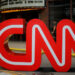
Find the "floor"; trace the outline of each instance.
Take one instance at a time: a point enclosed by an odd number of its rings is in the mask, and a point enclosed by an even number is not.
[[[40,60],[42,60],[40,68],[36,71],[32,72],[20,71],[12,71],[4,69],[5,68],[0,67],[0,75],[75,75],[75,57],[72,57],[72,61],[71,70],[70,68],[69,72],[55,72],[55,71],[52,67],[45,54],[42,54],[42,59]],[[9,42],[8,44],[10,48],[16,48],[25,49],[26,47],[26,43],[24,42],[19,42],[15,41],[17,42]],[[15,50],[14,52],[16,52]]]

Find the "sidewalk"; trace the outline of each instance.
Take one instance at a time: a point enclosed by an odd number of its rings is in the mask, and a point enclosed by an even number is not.
[[[19,42],[15,41],[17,42],[9,42],[8,44],[10,48],[16,48],[25,49],[26,47],[26,43],[21,41]],[[42,55],[41,67],[51,67],[52,69],[52,67],[48,59],[45,54],[42,54]],[[73,67],[74,69],[75,65],[75,57],[72,57],[72,63],[71,67]],[[25,51],[22,52],[25,53]]]
[[[75,58],[73,56],[72,59],[72,63],[71,67],[74,71],[70,72],[62,72],[64,73],[60,72],[60,73],[54,71],[50,63],[45,55],[46,54],[42,54],[41,65],[39,70],[33,72],[21,71],[13,71],[7,70],[1,67],[0,68],[0,75],[64,75],[62,74],[67,75],[75,75],[75,62]],[[8,44],[10,48],[14,48],[12,47],[17,48],[19,48],[22,49],[20,48],[25,49],[26,48],[25,44],[27,43],[23,42],[20,42],[22,41],[18,42],[17,41],[15,42],[9,42],[9,44]],[[74,69],[73,69],[73,68],[74,68]]]

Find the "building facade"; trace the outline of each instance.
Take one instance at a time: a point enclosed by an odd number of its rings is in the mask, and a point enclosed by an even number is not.
[[[8,19],[17,18],[24,18],[27,22],[31,20],[32,19],[36,18],[41,19],[47,26],[48,28],[52,33],[54,25],[57,25],[58,22],[63,19],[70,19],[75,22],[75,17],[74,19],[75,15],[75,0],[1,0],[0,2],[1,6],[0,7],[0,16],[1,14],[0,18],[1,18],[0,20],[1,22]],[[24,38],[24,35],[23,35],[19,37],[20,39]],[[53,36],[55,36],[54,33]],[[25,26],[26,28],[26,23]]]

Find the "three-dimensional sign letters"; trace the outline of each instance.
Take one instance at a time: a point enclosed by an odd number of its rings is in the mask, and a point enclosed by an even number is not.
[[[54,40],[52,36],[46,26],[42,21],[38,19],[34,19],[30,21],[27,25],[26,32],[26,54],[18,54],[11,52],[11,51],[8,46],[8,44],[4,44],[5,40],[9,35],[18,34],[23,34],[23,27],[25,22],[24,19],[10,19],[1,23],[0,24],[0,66],[1,66],[7,69],[12,70],[32,71],[36,70],[40,67],[41,61],[41,49],[43,49],[45,54],[46,54],[47,57],[54,69],[59,72],[61,71],[64,72],[69,70],[71,66],[71,51],[72,51],[71,49],[75,50],[75,25],[72,21],[65,19],[59,22],[57,26],[56,37],[56,43]]]

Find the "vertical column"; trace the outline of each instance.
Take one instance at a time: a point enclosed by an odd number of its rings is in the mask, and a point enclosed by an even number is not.
[[[49,28],[49,24],[48,19],[49,16],[48,15],[49,12],[48,7],[48,1],[46,1],[46,7],[43,9],[42,10],[40,14],[39,15],[40,19],[45,23],[48,28]]]
[[[72,0],[70,0],[70,18],[72,21]]]

